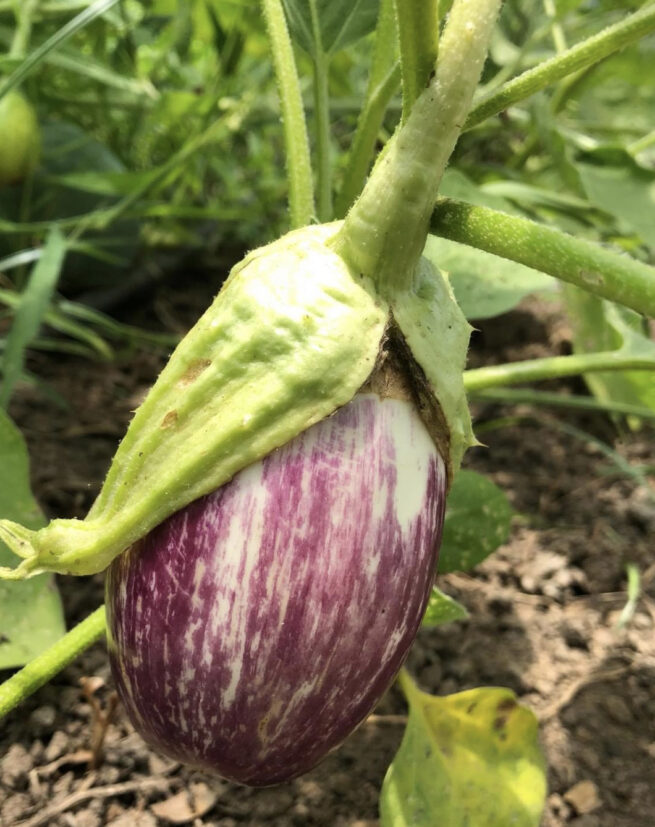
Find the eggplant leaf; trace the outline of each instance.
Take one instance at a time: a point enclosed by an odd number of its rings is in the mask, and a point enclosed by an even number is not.
[[[430,235],[423,254],[439,269],[446,272],[458,303],[467,319],[484,319],[499,315],[515,307],[524,296],[535,292],[556,290],[556,282],[554,278],[518,263],[512,262],[495,255],[456,242]]]
[[[581,353],[615,350],[625,355],[629,354],[652,360],[655,370],[655,342],[646,335],[643,319],[636,313],[628,309],[603,300],[568,284],[563,291],[573,330],[574,352]],[[604,402],[619,402],[643,406],[655,411],[655,385],[653,370],[625,370],[589,373],[585,375],[585,381],[595,397]]]
[[[627,151],[617,147],[602,147],[587,153],[576,164],[582,183],[590,202],[605,212],[613,216],[629,231],[637,233],[646,244],[655,249],[655,171],[644,169],[637,164]]]
[[[375,27],[378,15],[379,0],[283,0],[289,27],[293,39],[312,57],[322,54],[334,54],[372,31]],[[318,20],[318,32],[312,24],[312,4],[314,3]]]
[[[422,621],[422,625],[429,628],[467,618],[469,614],[465,607],[453,598],[446,594],[434,586]]]
[[[23,665],[57,640],[65,631],[61,602],[52,576],[43,575],[19,582],[0,581],[0,670]],[[28,474],[28,458],[27,449],[21,434],[8,416],[0,409],[0,516],[19,521],[29,527],[36,528],[43,526],[46,522],[30,490]],[[0,542],[0,565],[14,564],[15,556]]]
[[[463,470],[456,475],[448,497],[438,569],[440,573],[469,570],[482,561],[506,541],[509,535],[512,510],[505,493],[489,479],[473,471]]]
[[[13,324],[9,333],[2,361],[2,383],[0,387],[0,407],[6,408],[15,384],[19,379],[23,370],[26,348],[38,332],[44,315],[47,311],[53,292],[58,281],[66,252],[66,241],[56,225],[50,231],[40,258],[36,261],[27,284],[15,313]]]
[[[387,772],[381,795],[381,827],[432,827],[437,824],[452,827],[538,827],[546,793],[545,763],[538,741],[538,724],[534,713],[518,704],[513,691],[503,688],[479,688],[444,697],[435,697],[421,691],[403,675],[402,684],[410,707],[409,720],[401,746]]]

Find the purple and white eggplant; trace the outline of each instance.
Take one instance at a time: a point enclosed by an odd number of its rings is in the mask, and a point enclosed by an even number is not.
[[[287,780],[310,769],[357,726],[377,702],[397,673],[415,636],[431,588],[442,527],[446,482],[444,463],[424,425],[409,401],[359,394],[346,406],[235,476],[228,484],[181,510],[116,559],[107,572],[107,599],[110,657],[119,693],[135,726],[151,744],[172,757],[247,784],[266,785]]]

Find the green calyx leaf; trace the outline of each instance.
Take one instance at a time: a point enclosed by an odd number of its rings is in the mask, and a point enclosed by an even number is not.
[[[451,827],[508,827],[538,827],[546,793],[545,762],[537,740],[538,723],[533,713],[517,703],[514,693],[505,688],[479,688],[444,697],[435,697],[420,691],[406,673],[401,673],[401,684],[410,706],[409,720],[401,746],[385,777],[381,798],[381,827],[431,827],[437,823]]]
[[[251,253],[235,267],[215,301],[181,343],[135,415],[113,461],[98,498],[85,520],[54,520],[44,528],[33,532],[16,523],[0,520],[0,538],[24,561],[15,569],[0,569],[2,579],[20,579],[44,571],[84,575],[103,570],[111,560],[165,519],[194,500],[219,488],[239,471],[293,439],[296,435],[349,402],[374,372],[387,336],[400,336],[408,373],[413,378],[421,413],[445,461],[451,479],[472,436],[462,379],[469,329],[444,279],[425,260],[410,288],[388,288],[388,295],[380,295],[372,280],[353,269],[328,244],[339,224],[305,227]]]
[[[55,520],[36,533],[0,520],[0,536],[24,561],[18,569],[0,571],[3,577],[22,577],[47,570],[82,575],[103,570],[116,555],[186,504],[218,488],[241,469],[271,452],[351,400],[374,368],[388,320],[388,308],[367,279],[352,273],[340,257],[324,245],[335,229],[329,225],[299,230],[249,254],[233,271],[215,301],[180,344],[134,417],[116,454],[99,497],[85,520]]]
[[[423,373],[430,394],[437,401],[445,422],[448,444],[442,452],[448,468],[448,477],[451,481],[467,448],[475,444],[463,381],[463,376],[471,328],[458,306],[447,280],[427,259],[421,258],[411,289],[388,287],[385,297],[389,302],[393,317],[413,357]]]

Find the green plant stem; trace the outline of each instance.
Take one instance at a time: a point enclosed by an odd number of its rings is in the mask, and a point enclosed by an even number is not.
[[[470,391],[471,398],[477,400],[513,404],[530,404],[538,407],[545,406],[565,407],[595,411],[611,414],[620,414],[648,420],[655,420],[655,411],[648,407],[611,401],[602,401],[592,397],[536,390],[531,388],[525,389],[519,389],[501,387]]]
[[[280,0],[263,0],[263,7],[279,94],[284,135],[289,195],[290,224],[292,228],[302,227],[310,223],[314,214],[314,196],[310,152],[306,120],[303,105],[299,79],[283,7]]]
[[[395,0],[399,35],[403,96],[402,122],[405,122],[416,100],[427,84],[436,62],[438,53],[439,23],[438,0]]]
[[[39,0],[22,0],[18,5],[16,11],[16,28],[13,37],[9,53],[9,57],[16,58],[22,58],[28,50],[31,36],[33,18],[38,8]]]
[[[0,87],[0,98],[16,87],[43,61],[45,57],[78,31],[116,4],[119,0],[98,0],[87,8],[61,28],[51,37],[33,51],[4,82]]]
[[[366,97],[358,118],[356,133],[350,150],[341,188],[335,207],[335,215],[340,218],[344,216],[362,189],[374,156],[376,143],[389,102],[395,93],[400,82],[400,67],[395,58],[397,30],[393,0],[382,0],[376,31],[374,52],[370,69]]]
[[[607,28],[598,34],[570,48],[561,54],[521,74],[479,102],[469,114],[464,129],[470,129],[490,117],[573,73],[596,63],[647,35],[655,30],[655,4],[651,4],[630,15],[625,19]]]
[[[105,609],[104,604],[71,630],[58,641],[3,683],[0,687],[0,719],[51,679],[55,675],[71,662],[83,651],[89,647],[102,636],[106,629]]]
[[[542,358],[468,370],[464,372],[464,385],[468,392],[511,384],[546,380],[583,374],[591,372],[634,369],[655,370],[655,360],[649,356],[639,357],[616,350],[594,353]]]
[[[655,130],[631,143],[628,147],[628,152],[635,155],[647,149],[651,146],[655,144]]]
[[[348,214],[340,230],[332,240],[332,246],[358,271],[372,278],[382,292],[410,287],[427,237],[429,218],[435,203],[438,186],[459,134],[479,79],[501,0],[455,0],[440,42],[435,77],[417,99],[407,120],[387,145],[360,197]]]
[[[561,25],[557,20],[557,11],[554,0],[543,0],[543,7],[550,21],[550,25],[551,33],[556,52],[561,53],[565,51],[567,47],[566,39]]]
[[[328,81],[329,77],[329,55],[323,50],[319,17],[317,6],[317,0],[309,0],[314,40],[316,44],[316,50],[313,57],[314,69],[313,77],[314,95],[314,110],[316,134],[317,169],[317,212],[319,221],[323,223],[330,221],[333,215],[332,202],[332,187],[330,142],[330,114]]]
[[[343,180],[343,184],[337,200],[335,212],[338,217],[343,217],[361,191],[367,176],[374,152],[376,142],[388,104],[396,91],[400,82],[400,66],[396,63],[389,71],[378,87],[371,92],[361,113],[347,168]]]
[[[324,223],[330,221],[333,217],[332,194],[332,176],[329,95],[328,87],[329,65],[329,58],[325,55],[317,55],[314,60],[314,94],[316,126],[317,170],[318,179],[317,188],[317,212],[319,221]]]
[[[409,704],[416,695],[420,691],[410,673],[406,667],[402,667],[397,676],[396,680],[408,703]]]
[[[440,199],[433,214],[432,230],[438,235],[532,267],[601,297],[620,303],[640,313],[655,317],[655,269],[629,257],[612,252],[594,243],[568,235],[558,230],[487,208],[479,207],[448,199]]]

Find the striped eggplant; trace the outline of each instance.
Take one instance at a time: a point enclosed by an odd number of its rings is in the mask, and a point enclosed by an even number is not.
[[[422,255],[441,177],[465,119],[478,81],[500,0],[454,0],[440,39],[436,65],[344,222],[303,227],[247,255],[232,271],[217,298],[178,346],[134,418],[116,453],[96,502],[84,520],[56,519],[37,531],[0,519],[0,538],[23,560],[18,567],[0,567],[0,578],[19,579],[45,571],[85,575],[106,569],[110,652],[119,691],[136,726],[151,743],[183,760],[250,784],[269,784],[297,775],[315,764],[365,717],[399,669],[417,628],[433,579],[447,487],[473,437],[462,380],[470,328],[457,306],[447,280]]]
[[[112,669],[120,695],[137,730],[156,748],[176,759],[251,785],[267,785],[286,780],[310,769],[360,723],[388,687],[402,663],[418,628],[432,584],[443,517],[446,484],[445,465],[412,403],[371,393],[357,395],[347,406],[235,476],[230,482],[175,514],[112,563],[107,576],[108,639]]]

